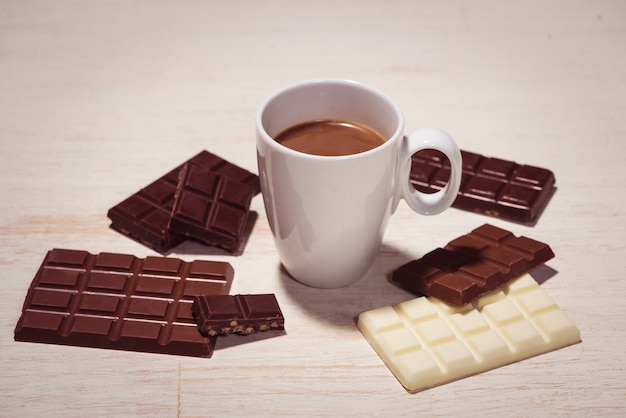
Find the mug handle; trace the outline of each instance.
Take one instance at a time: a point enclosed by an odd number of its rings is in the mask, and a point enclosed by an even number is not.
[[[400,151],[400,167],[399,176],[400,198],[404,198],[408,205],[416,212],[426,215],[434,215],[442,212],[452,204],[458,193],[460,185],[462,172],[462,158],[458,146],[448,134],[441,130],[433,128],[424,128],[416,131],[404,138]],[[411,156],[422,149],[435,149],[442,152],[449,160],[451,168],[450,179],[444,188],[432,194],[420,192],[415,189],[410,182]]]

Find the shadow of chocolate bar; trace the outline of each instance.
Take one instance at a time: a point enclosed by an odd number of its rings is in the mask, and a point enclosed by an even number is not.
[[[517,238],[509,231],[486,224],[450,242],[443,248],[435,249],[421,258],[405,264],[394,271],[391,279],[392,283],[421,295],[431,296],[453,305],[462,306],[474,301],[481,296],[524,274],[554,257],[554,253],[547,244],[522,236]]]
[[[201,295],[220,295],[229,293],[235,271],[229,263],[199,260],[188,262],[168,257],[148,257],[142,259],[126,254],[109,253],[91,254],[85,251],[61,249],[49,250],[31,284],[24,302],[22,313],[14,332],[14,340],[33,342],[202,357],[211,357],[216,338],[202,336],[198,331],[191,309],[195,297]]]
[[[535,224],[555,191],[555,177],[551,170],[528,165],[521,165],[514,162],[496,158],[491,158],[467,151],[461,150],[463,164],[461,184],[458,195],[451,207],[529,225]],[[420,151],[412,156],[411,181],[416,189],[423,192],[432,193],[442,189],[447,184],[450,173],[450,163],[440,151],[428,149]]]
[[[145,245],[162,254],[166,254],[186,239],[185,235],[170,231],[170,221],[180,174],[185,164],[196,166],[245,185],[246,189],[251,187],[254,194],[258,194],[261,190],[258,176],[219,157],[206,151],[203,151],[108,210],[107,216],[112,220],[111,228]]]

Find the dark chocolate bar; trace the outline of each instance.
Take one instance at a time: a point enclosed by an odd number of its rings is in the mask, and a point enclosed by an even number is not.
[[[158,252],[164,254],[168,253],[171,249],[180,244],[186,239],[184,235],[173,232],[169,229],[172,209],[175,201],[175,195],[179,180],[179,175],[184,165],[189,164],[203,168],[252,188],[255,194],[260,193],[260,185],[258,176],[219,157],[206,151],[202,151],[189,160],[148,185],[113,207],[109,209],[107,216],[111,219],[113,229],[138,241]]]
[[[450,242],[443,248],[438,248],[419,259],[403,265],[393,272],[391,282],[421,295],[432,296],[453,305],[462,306],[474,301],[481,296],[518,277],[535,267],[544,263],[555,256],[548,245],[523,236],[515,237],[511,232],[486,224]]]
[[[23,305],[23,310],[14,332],[15,341],[23,341],[204,357],[211,357],[216,338],[207,338],[199,333],[191,309],[194,297],[204,294],[229,294],[235,270],[229,263],[201,260],[186,262],[176,258],[160,257],[137,258],[131,255],[111,253],[91,254],[85,251],[54,249],[49,251],[31,284]]]
[[[284,318],[274,294],[249,294],[247,295],[203,295],[196,297],[192,306],[192,311],[197,321],[200,333],[207,336],[224,335],[234,333],[249,334],[259,331],[264,331],[272,329],[284,329]]]
[[[109,210],[107,215],[111,220],[113,229],[136,240],[158,252],[164,254],[183,242],[186,238],[182,234],[170,233],[169,228],[170,216],[174,201],[175,192],[178,182],[179,167],[143,188]]]
[[[555,177],[551,170],[527,165],[521,165],[511,161],[488,157],[461,150],[463,163],[461,184],[459,192],[451,207],[526,224],[534,224],[546,206],[555,189]],[[412,156],[411,181],[415,188],[420,191],[430,193],[438,191],[446,185],[450,174],[450,165],[448,160],[440,151],[428,149],[420,151]]]
[[[191,237],[210,245],[218,246],[232,252],[238,248],[241,242],[248,217],[251,200],[254,194],[254,189],[249,185],[232,180],[192,164],[185,164],[180,173],[175,202],[172,210],[170,224],[170,231]]]

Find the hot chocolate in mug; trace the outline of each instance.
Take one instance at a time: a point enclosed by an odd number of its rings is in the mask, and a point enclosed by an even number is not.
[[[379,249],[389,219],[396,209],[400,199],[404,199],[415,212],[426,215],[439,214],[450,206],[458,193],[461,176],[461,154],[454,140],[441,130],[432,128],[420,129],[405,137],[403,115],[398,105],[383,92],[361,83],[349,80],[321,79],[300,82],[283,88],[267,98],[258,111],[256,122],[258,168],[266,213],[280,260],[289,274],[301,283],[318,288],[336,288],[352,284],[361,278],[371,266]],[[451,164],[450,178],[444,189],[432,194],[421,193],[413,188],[409,180],[411,155],[423,149],[435,149],[445,153]],[[354,144],[343,147],[344,139]]]

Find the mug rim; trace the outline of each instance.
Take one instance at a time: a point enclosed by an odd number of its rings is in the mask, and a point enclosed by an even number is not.
[[[337,161],[360,158],[383,151],[401,138],[404,130],[404,116],[399,106],[390,96],[379,89],[364,83],[350,79],[332,78],[315,78],[296,82],[285,86],[277,90],[265,99],[262,103],[257,112],[256,119],[257,131],[265,142],[271,147],[284,153],[304,158],[309,158],[314,160]],[[385,139],[384,143],[372,149],[359,153],[335,156],[310,154],[292,149],[281,144],[277,141],[267,132],[263,123],[263,116],[269,104],[285,93],[318,84],[349,86],[355,88],[367,91],[368,93],[378,97],[391,107],[396,115],[398,122],[396,128],[391,136]]]

